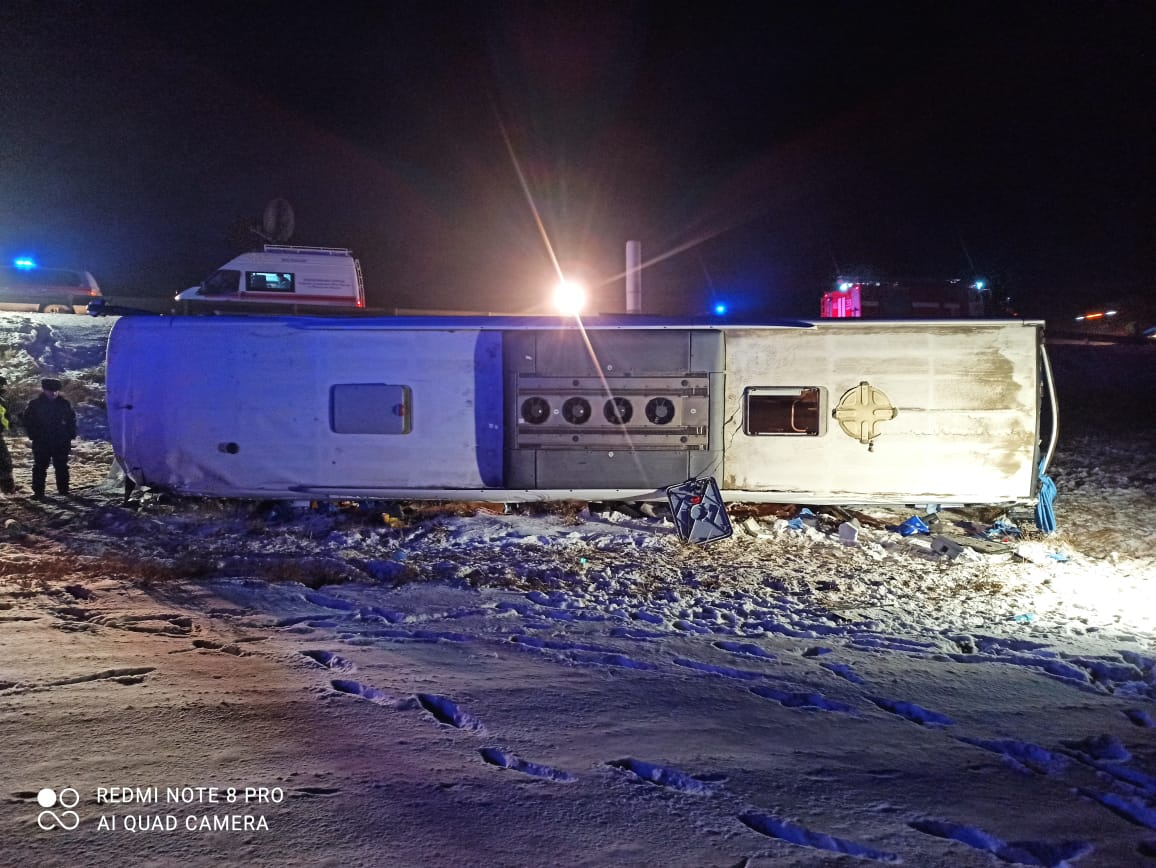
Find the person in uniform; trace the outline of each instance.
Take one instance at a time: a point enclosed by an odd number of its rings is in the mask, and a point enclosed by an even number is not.
[[[10,419],[8,399],[5,393],[8,380],[0,375],[0,493],[11,494],[16,492],[16,486],[14,481],[12,459],[4,438],[5,433],[10,430],[12,420]]]
[[[33,459],[32,476],[33,499],[45,500],[47,470],[50,464],[54,467],[57,491],[62,495],[69,494],[70,474],[68,463],[72,441],[76,435],[76,416],[71,404],[59,394],[63,385],[56,379],[45,379],[41,381],[42,393],[30,402],[22,416],[24,429],[32,444]]]

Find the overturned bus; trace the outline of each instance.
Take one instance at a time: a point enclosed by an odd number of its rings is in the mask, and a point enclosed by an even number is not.
[[[479,317],[341,319],[289,317],[121,317],[110,332],[107,372],[109,426],[117,460],[134,483],[191,495],[268,499],[596,500],[662,500],[666,488],[693,478],[713,477],[729,501],[825,504],[1031,504],[1051,447],[1041,439],[1049,381],[1041,321],[789,321],[744,325],[621,317],[582,321],[576,319]]]

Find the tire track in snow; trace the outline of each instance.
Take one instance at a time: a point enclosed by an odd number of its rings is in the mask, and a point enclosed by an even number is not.
[[[692,795],[713,795],[716,791],[715,784],[725,780],[725,776],[694,776],[676,769],[632,758],[609,761],[607,765],[628,772],[641,781],[657,786]]]
[[[1139,727],[1148,728],[1156,727],[1156,722],[1148,712],[1142,709],[1126,709],[1123,713],[1132,724]]]
[[[848,704],[828,699],[821,694],[814,692],[788,691],[767,686],[757,685],[747,688],[753,693],[763,698],[776,702],[785,707],[808,711],[815,710],[854,714],[855,708]]]
[[[833,662],[821,662],[819,665],[823,668],[844,679],[854,684],[865,685],[868,683],[866,679],[856,673],[852,667],[848,664]]]
[[[1062,755],[1053,752],[1033,743],[1012,739],[987,740],[960,736],[954,736],[961,742],[998,754],[1012,767],[1018,771],[1043,775],[1050,775],[1061,771],[1067,767],[1068,759]]]
[[[330,682],[333,689],[339,693],[363,699],[375,704],[386,706],[396,706],[398,702],[397,698],[381,690],[354,680],[336,679]]]
[[[759,680],[769,677],[764,673],[754,671],[737,669],[729,667],[706,663],[685,658],[675,657],[672,662],[676,665],[694,671],[706,673],[737,680]]]
[[[102,627],[167,636],[188,636],[194,632],[194,625],[191,617],[177,613],[126,614],[118,615],[106,614],[78,607],[67,606],[52,610],[52,614],[65,623],[65,629]]]
[[[937,727],[953,726],[956,722],[947,716],[921,707],[913,703],[879,697],[867,696],[869,700],[883,710],[922,726]]]
[[[1087,842],[1004,841],[977,828],[937,820],[915,819],[907,824],[913,829],[932,836],[956,840],[987,852],[1004,861],[1057,867],[1093,851]],[[754,832],[799,846],[848,855],[867,860],[892,863],[900,861],[897,854],[807,828],[752,808],[737,814],[739,821]],[[712,796],[726,776],[696,776],[672,767],[629,757],[605,763],[644,783],[687,796]],[[519,647],[563,661],[589,663],[619,661],[633,667],[657,667],[626,657],[608,645],[541,638],[516,632],[505,640]],[[962,738],[958,740],[998,753],[1014,765],[1034,771],[1046,771],[1064,762],[1064,757],[1028,743],[1009,740],[1000,742]],[[478,750],[484,762],[497,768],[556,783],[570,783],[579,779],[569,772],[543,763],[529,761],[501,747],[491,746]],[[747,690],[790,708],[853,713],[856,708],[814,692],[781,689],[771,685],[753,685]],[[418,705],[442,725],[477,733],[487,732],[481,721],[444,695],[424,693],[415,696]],[[867,695],[869,701],[889,713],[923,727],[943,727],[955,724],[949,717],[906,701]],[[1156,829],[1156,813],[1139,799],[1080,791],[1130,822]],[[689,670],[744,681],[772,677],[765,674],[675,656],[670,662]],[[386,693],[356,681],[333,680],[334,690],[382,705],[398,704]],[[376,638],[416,641],[467,640],[474,638],[427,631],[376,631]],[[732,654],[753,659],[776,659],[754,643],[719,641],[711,645]],[[347,671],[355,666],[334,652],[311,650],[300,652],[319,666]],[[823,667],[853,683],[865,683],[847,665],[821,662]]]
[[[91,683],[102,681],[111,681],[128,686],[144,683],[146,676],[156,671],[156,667],[123,667],[103,670],[95,673],[61,678],[32,683],[12,682],[0,682],[0,691],[10,695],[47,690],[57,687]]]
[[[339,630],[336,636],[343,641],[355,641],[377,639],[402,642],[434,643],[441,641],[464,643],[475,641],[475,637],[471,635],[449,631],[437,631],[422,629],[409,630],[397,628],[384,628],[350,632]]]
[[[623,654],[613,647],[590,644],[541,639],[521,634],[515,634],[508,638],[510,642],[520,647],[543,653],[548,657],[559,659],[582,665],[593,665],[610,666],[638,670],[654,670],[658,668],[656,664],[640,661]]]
[[[925,819],[912,821],[907,824],[917,831],[940,838],[959,841],[975,849],[991,853],[1004,862],[1047,868],[1059,868],[1090,853],[1094,848],[1090,843],[1081,841],[1067,841],[1056,844],[1038,841],[1020,841],[1006,842],[976,827],[950,823],[936,820]]]
[[[356,671],[356,666],[351,662],[333,652],[311,649],[298,652],[303,656],[317,664],[331,670],[346,672]]]
[[[486,734],[486,729],[480,720],[464,710],[450,698],[437,694],[419,693],[414,696],[417,704],[441,724],[479,734]],[[479,751],[482,758],[488,764],[551,781],[565,783],[575,782],[578,778],[566,771],[543,764],[527,761],[508,751],[495,747],[486,747]],[[385,706],[400,708],[403,704],[397,698],[373,686],[349,679],[334,679],[329,683],[336,692]],[[351,671],[356,669],[355,664],[333,652],[316,649],[300,651],[302,656],[330,670]]]
[[[340,794],[342,791],[340,788],[328,787],[304,786],[291,789],[288,795],[292,798],[305,798],[328,797]]]
[[[494,766],[519,772],[531,776],[562,783],[571,783],[577,781],[577,777],[565,771],[545,765],[524,760],[512,753],[497,748],[487,747],[479,751],[484,761]]]
[[[433,694],[420,693],[415,695],[420,705],[440,723],[456,728],[482,734],[486,732],[485,728],[480,720],[463,710],[452,700],[444,696]]]
[[[1115,814],[1135,825],[1151,829],[1156,829],[1156,810],[1144,799],[1136,797],[1127,797],[1114,793],[1100,793],[1080,786],[1076,791],[1081,795],[1102,805]]]
[[[211,640],[199,639],[195,639],[193,643],[194,648],[200,650],[217,651],[235,656],[246,656],[247,652],[243,651],[238,645],[230,643],[228,644]]]
[[[673,666],[739,681],[774,680],[771,674],[672,656],[665,665],[639,661],[619,652],[611,643],[574,641],[514,633],[503,641],[563,663],[657,669]],[[1003,841],[979,829],[940,820],[911,819],[907,825],[924,834],[961,841],[1004,860],[1055,867],[1092,851],[1087,842]],[[749,806],[736,810],[737,819],[754,832],[800,846],[884,862],[898,862],[898,855],[792,823]],[[720,792],[718,783],[726,777],[696,776],[672,767],[630,757],[606,762],[641,782],[685,796],[708,796]],[[1009,763],[1024,770],[1045,773],[1060,767],[1066,758],[1035,745],[1010,739],[999,742],[962,738],[957,739],[999,754]],[[748,691],[792,709],[855,714],[856,707],[807,689],[771,684],[745,685]],[[579,780],[574,774],[544,763],[529,761],[502,747],[492,746],[478,750],[483,763],[549,782],[567,783]],[[448,697],[425,692],[412,697],[438,724],[475,733],[486,733],[483,723]],[[862,693],[870,703],[896,717],[927,728],[953,726],[951,717],[904,700]],[[1131,822],[1156,829],[1156,813],[1142,799],[1079,791]],[[401,641],[475,641],[478,637],[438,631],[394,628],[356,633],[359,638]],[[721,651],[753,661],[777,659],[756,643],[720,639],[709,644]],[[388,694],[355,681],[333,681],[334,690],[379,704],[398,706]],[[868,683],[847,664],[824,661],[818,665],[853,685]],[[602,635],[642,642],[670,634],[615,627]],[[916,653],[930,650],[910,643],[865,643],[864,650]],[[334,670],[347,661],[332,652],[301,652],[318,664]],[[1146,725],[1139,713],[1129,717],[1137,726]]]
[[[739,816],[740,821],[753,830],[763,835],[806,847],[855,856],[861,858],[890,863],[897,863],[901,861],[897,854],[875,849],[854,841],[838,838],[822,833],[817,833],[803,827],[779,819],[771,815],[753,812],[748,812]]]
[[[732,654],[749,656],[769,660],[777,660],[776,655],[766,651],[760,646],[754,643],[719,640],[712,643],[713,646]]]

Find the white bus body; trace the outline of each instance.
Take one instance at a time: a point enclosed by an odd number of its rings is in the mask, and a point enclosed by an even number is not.
[[[110,431],[117,458],[133,481],[183,494],[264,499],[662,500],[666,486],[712,475],[730,501],[823,504],[931,504],[1034,503],[1038,486],[1043,385],[1043,323],[1018,321],[835,321],[732,325],[623,318],[576,325],[573,320],[492,317],[462,318],[122,317],[110,334],[107,378]]]

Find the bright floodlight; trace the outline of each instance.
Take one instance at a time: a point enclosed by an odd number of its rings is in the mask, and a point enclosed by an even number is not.
[[[578,315],[585,305],[586,295],[585,289],[579,284],[572,281],[564,280],[557,285],[554,294],[554,304],[556,309],[564,315]]]

